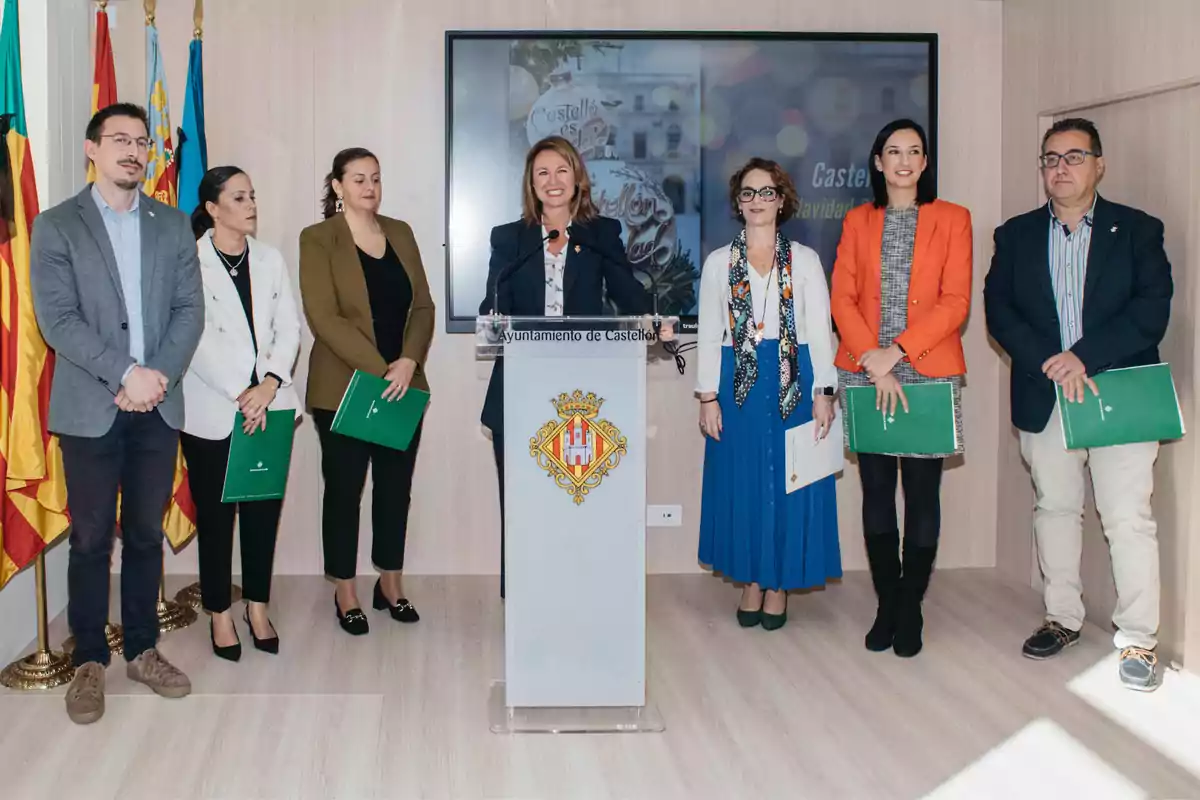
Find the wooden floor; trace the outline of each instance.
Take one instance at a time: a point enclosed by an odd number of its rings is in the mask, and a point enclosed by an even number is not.
[[[1070,800],[1086,796],[1200,798],[1200,778],[1070,690],[1067,684],[1113,654],[1108,634],[1089,625],[1082,643],[1057,660],[1039,664],[1020,657],[1019,644],[1040,619],[1040,601],[1029,588],[1001,582],[988,570],[937,572],[926,605],[926,650],[913,661],[865,651],[860,643],[875,603],[866,574],[854,573],[827,591],[791,597],[788,625],[780,631],[742,630],[734,622],[737,588],[708,576],[655,576],[649,580],[649,690],[668,727],[662,734],[564,735],[497,735],[488,731],[488,682],[502,676],[503,616],[495,578],[407,578],[407,593],[424,618],[413,627],[370,611],[372,633],[359,639],[343,634],[334,618],[331,587],[317,577],[278,578],[273,608],[283,652],[275,658],[253,650],[240,623],[246,653],[237,665],[211,655],[206,622],[166,636],[161,649],[191,676],[196,693],[179,702],[160,699],[124,678],[124,669],[109,669],[107,714],[99,724],[72,726],[63,709],[62,692],[0,695],[0,796],[7,798],[526,798],[896,798],[982,796],[971,785],[973,770],[989,769],[990,797],[1048,796],[1039,780],[1077,788],[1112,772],[1109,794],[1066,792]],[[51,630],[55,644],[62,641],[66,623],[59,617]],[[369,600],[371,581],[364,577],[359,596]]]

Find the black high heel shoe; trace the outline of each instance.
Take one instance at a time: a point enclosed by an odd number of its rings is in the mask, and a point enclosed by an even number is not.
[[[781,628],[786,624],[787,618],[787,598],[785,593],[785,607],[782,613],[778,614],[774,614],[763,611],[761,615],[761,623],[764,630],[771,631]],[[765,605],[765,592],[764,594],[764,607]]]
[[[373,609],[378,610],[389,609],[392,618],[400,622],[413,623],[419,621],[419,616],[415,608],[405,598],[401,598],[394,606],[388,601],[381,588],[381,581],[377,580],[374,588]]]
[[[369,631],[369,623],[365,614],[358,608],[351,609],[343,614],[338,604],[335,592],[335,609],[341,627],[347,632],[353,635],[366,635]]]
[[[261,639],[256,635],[254,628],[249,616],[248,606],[244,611],[244,619],[250,631],[253,641],[254,647],[258,650],[272,654],[278,654],[279,650],[279,637],[272,623],[268,618],[268,623],[271,627],[273,637]]]
[[[239,661],[241,656],[242,650],[240,640],[240,636],[238,642],[232,645],[224,646],[217,645],[215,641],[214,620],[210,617],[210,638],[214,654],[223,659],[233,662]],[[237,635],[235,627],[235,636]]]

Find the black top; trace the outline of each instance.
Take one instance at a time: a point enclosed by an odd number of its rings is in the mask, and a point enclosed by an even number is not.
[[[377,348],[380,354],[389,364],[399,358],[403,349],[405,326],[413,299],[412,285],[401,261],[388,241],[383,258],[375,258],[356,247],[367,287]]]
[[[251,295],[250,258],[248,247],[243,253],[236,256],[232,256],[221,251],[213,244],[214,248],[236,288],[248,323],[254,349],[257,357],[257,344],[253,316],[253,309]],[[249,378],[250,386],[258,385],[256,370],[253,369]]]

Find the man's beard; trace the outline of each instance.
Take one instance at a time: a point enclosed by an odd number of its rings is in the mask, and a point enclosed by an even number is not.
[[[141,181],[134,179],[130,179],[126,180],[122,180],[114,181],[115,185],[121,189],[127,191],[135,190],[141,185]]]

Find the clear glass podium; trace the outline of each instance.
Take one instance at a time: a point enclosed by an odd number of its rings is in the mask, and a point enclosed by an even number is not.
[[[659,732],[666,728],[646,689],[646,557],[645,553],[647,345],[656,340],[656,323],[677,325],[674,318],[626,317],[482,317],[476,321],[476,354],[481,361],[503,357],[505,468],[505,675],[491,684],[488,719],[492,732]]]

